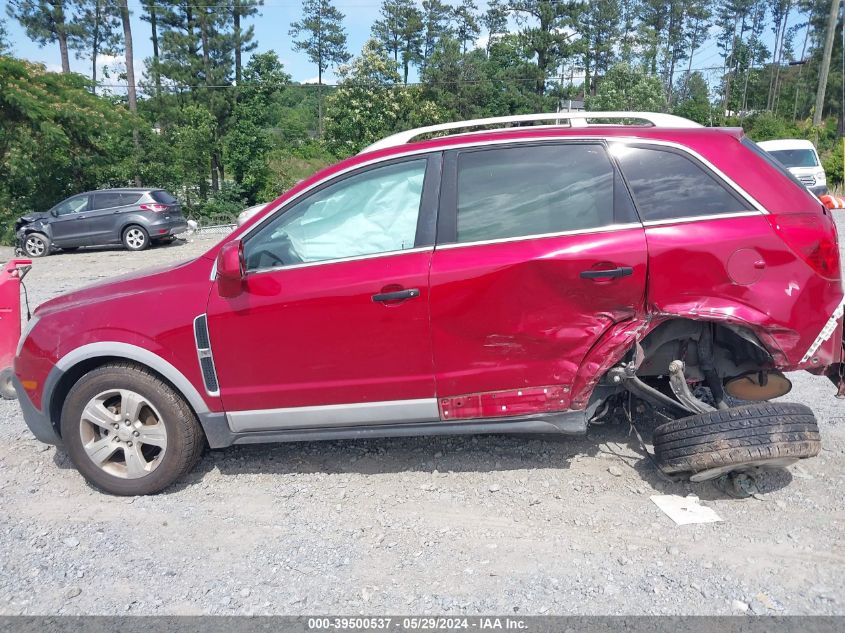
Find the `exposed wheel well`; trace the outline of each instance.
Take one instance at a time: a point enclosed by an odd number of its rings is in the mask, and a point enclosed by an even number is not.
[[[185,395],[174,384],[158,371],[143,363],[116,356],[102,356],[82,360],[63,373],[50,395],[49,410],[50,419],[58,435],[61,435],[60,428],[61,412],[68,394],[74,385],[86,374],[104,365],[120,363],[124,365],[130,363],[146,370],[168,385],[183,398],[195,416],[197,412]]]
[[[670,361],[678,359],[684,361],[686,374],[689,379],[700,380],[705,378],[704,373],[712,368],[721,378],[737,376],[760,369],[772,367],[773,358],[754,333],[748,328],[727,324],[686,319],[673,319],[659,325],[640,342],[643,358],[637,369],[637,375],[642,377],[666,375]]]

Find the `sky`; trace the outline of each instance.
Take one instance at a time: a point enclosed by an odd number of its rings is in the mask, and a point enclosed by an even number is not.
[[[316,70],[303,53],[293,51],[289,34],[290,23],[300,18],[301,0],[265,0],[260,15],[247,22],[254,26],[258,53],[273,49],[282,61],[288,73],[298,82],[316,82]],[[364,43],[369,38],[372,24],[378,17],[380,2],[376,0],[335,0],[335,4],[345,16],[344,23],[348,37],[348,48],[353,55],[359,53]],[[5,18],[15,56],[43,63],[51,70],[59,71],[61,67],[58,44],[50,44],[43,48],[28,38],[24,30],[16,20],[8,17],[5,9],[6,1],[2,0],[0,4],[4,5],[0,17]],[[144,68],[143,59],[152,55],[149,24],[141,20],[142,4],[137,0],[129,0],[129,7],[132,14],[131,21],[136,61],[136,75],[139,79]],[[707,68],[712,78],[718,74],[717,68],[722,61],[714,39],[710,38],[696,53],[693,60],[693,68]],[[71,67],[73,71],[89,75],[91,63],[88,57],[76,58],[72,51],[71,56]],[[98,65],[116,69],[110,74],[114,79],[122,67],[122,58],[103,58]],[[332,83],[337,77],[331,72],[324,76],[324,82]],[[477,2],[482,10],[486,9],[486,2]],[[116,85],[112,92],[122,92]],[[486,41],[483,33],[479,45]]]

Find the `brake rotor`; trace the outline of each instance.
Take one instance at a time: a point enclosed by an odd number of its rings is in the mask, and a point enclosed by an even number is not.
[[[754,372],[728,380],[724,387],[725,392],[735,399],[749,401],[765,401],[785,395],[791,390],[793,384],[780,372],[773,371],[769,372]]]

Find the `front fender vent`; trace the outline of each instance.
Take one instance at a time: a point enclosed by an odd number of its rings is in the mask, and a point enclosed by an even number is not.
[[[213,359],[207,323],[207,318],[205,314],[201,314],[194,319],[194,333],[199,363],[204,383],[206,390],[209,395],[219,395],[219,385]]]

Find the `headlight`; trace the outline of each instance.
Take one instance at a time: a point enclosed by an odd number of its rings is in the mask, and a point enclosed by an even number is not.
[[[16,349],[16,356],[19,356],[21,352],[26,339],[40,319],[40,316],[34,314],[27,323],[22,333]]]
[[[815,179],[817,184],[820,185],[825,185],[826,183],[826,176],[824,171],[820,171],[815,174]]]

